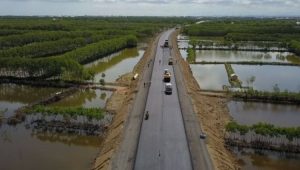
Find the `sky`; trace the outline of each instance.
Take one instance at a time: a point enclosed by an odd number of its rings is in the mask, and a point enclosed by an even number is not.
[[[0,15],[21,15],[30,16],[34,15],[69,16],[81,16],[85,15],[98,16],[176,16],[300,16],[300,0],[0,0]]]

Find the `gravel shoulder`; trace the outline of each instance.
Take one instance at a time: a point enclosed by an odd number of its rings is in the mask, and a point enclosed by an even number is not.
[[[226,123],[231,120],[229,113],[226,103],[227,103],[227,98],[221,97],[209,96],[201,93],[200,87],[197,82],[193,76],[191,69],[188,63],[182,58],[178,49],[177,45],[173,45],[173,54],[177,61],[180,66],[180,70],[183,75],[183,81],[185,85],[187,92],[191,99],[198,122],[202,129],[208,136],[207,143],[208,151],[212,159],[213,164],[215,169],[225,170],[230,169],[239,169],[236,159],[234,156],[225,146],[224,136]],[[177,44],[177,38],[178,32],[171,35],[172,44]],[[185,131],[189,131],[192,129],[188,129]]]

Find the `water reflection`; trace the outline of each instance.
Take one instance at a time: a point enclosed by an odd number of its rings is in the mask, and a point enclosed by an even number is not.
[[[144,50],[139,50],[136,48],[132,48],[128,49],[125,49],[120,52],[119,52],[98,60],[89,64],[85,65],[85,67],[90,69],[96,72],[96,74],[94,78],[94,82],[99,82],[99,80],[103,78],[107,82],[111,82],[115,81],[118,77],[128,72],[132,71],[133,68],[138,62],[144,53]],[[102,73],[104,72],[105,76],[104,78]]]
[[[9,84],[0,84],[0,101],[15,102],[24,103],[26,104],[31,103],[49,96],[61,90],[60,88],[39,87],[34,87],[25,85]]]
[[[76,106],[82,106],[88,108],[98,107],[97,108],[101,107],[101,108],[105,107],[106,102],[109,97],[110,97],[112,93],[111,91],[107,91],[96,89],[97,90],[91,89],[83,89],[55,103],[51,104],[53,106],[69,106],[67,107]]]
[[[46,98],[55,93],[62,90],[62,89],[57,88],[37,87],[33,87],[24,85],[10,84],[0,84],[0,117],[2,116],[5,118],[7,118],[14,115],[14,112],[21,107],[39,100]]]
[[[276,152],[270,151],[266,151],[250,149],[239,149],[236,147],[231,148],[231,149],[237,156],[239,160],[240,165],[242,168],[244,170],[262,169],[267,170],[281,170],[285,169],[290,170],[298,170],[300,166],[300,155],[298,154],[291,154]]]
[[[78,146],[99,147],[100,144],[102,139],[99,137],[86,136],[74,135],[58,133],[44,133],[32,132],[31,135],[32,137],[44,142],[57,143],[61,143],[69,146],[73,145]]]
[[[197,50],[196,53],[196,61],[199,62],[203,61],[207,61],[214,62],[212,61],[227,62],[249,61],[266,62],[277,62],[292,63],[299,64],[300,62],[300,58],[296,56],[295,57],[292,53],[286,52],[266,52],[246,51],[233,51],[213,50]]]
[[[77,136],[57,134],[33,134],[31,131],[24,128],[24,124],[20,124],[15,127],[4,125],[0,128],[0,169],[7,169],[16,170],[20,169],[27,170],[40,169],[51,170],[55,169],[60,170],[70,169],[75,170],[90,169],[90,164],[97,153],[97,149],[100,143],[100,139],[98,137],[84,136]]]
[[[260,122],[264,122],[284,127],[291,127],[300,126],[300,106],[296,105],[273,104],[267,103],[248,102],[234,101],[230,101],[228,104],[231,116],[239,123],[242,124],[250,125],[255,124]]]
[[[201,89],[210,90],[221,90],[223,89],[223,85],[229,85],[227,76],[226,71],[224,65],[202,65],[196,64],[198,65],[190,65],[191,68],[194,76],[197,81],[199,84]]]
[[[258,66],[250,65],[252,66],[242,65],[232,65],[233,68],[235,72],[239,77],[239,79],[243,82],[243,86],[247,85],[247,81],[250,77],[255,76],[255,80],[253,84],[254,89],[258,90],[269,91],[274,91],[274,87],[278,86],[279,90],[282,91],[287,90],[293,92],[300,92],[300,79],[298,78],[300,74],[300,69],[299,67],[287,66],[272,66],[266,65],[262,66]]]

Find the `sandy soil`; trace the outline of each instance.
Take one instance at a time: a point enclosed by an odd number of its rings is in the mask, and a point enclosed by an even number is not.
[[[92,169],[103,170],[112,169],[111,165],[111,161],[112,157],[119,145],[121,141],[122,136],[124,129],[125,122],[127,119],[130,108],[133,103],[137,88],[138,84],[138,80],[132,80],[133,75],[137,73],[142,76],[144,66],[151,57],[154,56],[157,38],[150,39],[149,45],[144,54],[144,55],[134,68],[132,72],[124,75],[119,78],[116,83],[125,84],[128,86],[120,89],[113,93],[111,97],[108,101],[106,105],[106,109],[111,112],[115,114],[112,124],[108,128],[108,130],[100,147],[101,149],[99,155],[95,160],[93,164]]]
[[[175,56],[177,60],[181,65],[181,71],[183,72],[184,78],[188,93],[191,96],[194,107],[195,112],[196,112],[201,126],[204,131],[208,136],[208,150],[211,156],[213,162],[216,169],[224,170],[231,169],[239,169],[237,162],[233,154],[229,150],[225,148],[225,143],[224,139],[225,127],[226,124],[230,119],[229,111],[226,104],[228,100],[224,96],[218,97],[219,94],[210,96],[200,91],[200,87],[194,77],[188,63],[181,57],[177,46],[173,47],[176,52],[177,56]],[[172,35],[172,43],[177,44],[177,33]]]

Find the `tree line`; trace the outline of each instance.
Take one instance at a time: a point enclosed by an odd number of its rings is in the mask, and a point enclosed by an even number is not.
[[[38,78],[41,79],[52,77],[55,79],[73,80],[77,80],[92,79],[93,73],[89,70],[84,69],[81,64],[87,63],[97,59],[105,56],[109,54],[127,47],[131,47],[136,46],[137,42],[137,37],[131,35],[121,37],[102,41],[95,43],[93,43],[58,56],[49,57],[41,58],[24,58],[20,57],[10,58],[0,58],[0,75],[3,77],[27,78],[34,79]]]
[[[299,55],[300,47],[299,48],[300,30],[300,26],[296,24],[297,20],[293,19],[288,20],[270,19],[251,19],[247,20],[237,19],[226,19],[222,20],[212,20],[199,24],[193,24],[189,26],[184,27],[183,33],[193,37],[195,36],[197,37],[201,36],[206,37],[222,37],[225,42],[224,44],[228,44],[226,42],[252,41],[257,42],[257,45],[260,45],[260,42],[267,41],[278,42],[285,47],[289,47],[289,50]]]
[[[94,34],[96,35],[92,35],[89,37],[82,37],[71,39],[73,38],[65,38],[53,41],[51,41],[37,42],[26,45],[19,47],[10,48],[5,50],[0,50],[0,57],[25,57],[29,58],[38,57],[43,57],[53,55],[61,54],[86,45],[92,43],[98,42],[98,41],[111,38],[111,36],[100,34]]]
[[[5,49],[10,47],[14,47],[21,46],[31,43],[37,42],[48,41],[53,41],[64,38],[69,38],[84,37],[88,37],[92,35],[93,34],[92,32],[76,31],[72,32],[58,31],[38,31],[36,32],[30,32],[18,35],[12,35],[8,36],[0,37],[0,49]]]

